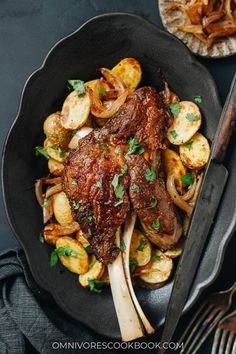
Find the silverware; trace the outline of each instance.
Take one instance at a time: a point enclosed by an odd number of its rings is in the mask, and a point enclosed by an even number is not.
[[[231,305],[234,292],[236,292],[236,281],[233,286],[227,290],[211,294],[204,302],[194,316],[192,320],[189,324],[182,336],[178,341],[179,343],[183,343],[183,347],[180,353],[188,354],[192,354],[197,353],[198,350],[212,331],[213,331],[219,322],[223,317],[229,309]]]
[[[235,354],[236,352],[236,310],[230,314],[222,319],[219,324],[215,334],[212,350],[212,354]]]
[[[163,332],[161,342],[170,342],[175,330],[188,296],[191,285],[194,278],[199,261],[214,217],[221,198],[228,175],[226,168],[222,164],[232,131],[236,115],[236,72],[229,93],[221,115],[216,134],[212,145],[210,158],[208,163],[206,169],[193,214],[187,238],[185,244],[183,253],[179,262],[174,281],[174,283],[167,311],[166,321]],[[164,353],[165,349],[161,348],[158,353]]]

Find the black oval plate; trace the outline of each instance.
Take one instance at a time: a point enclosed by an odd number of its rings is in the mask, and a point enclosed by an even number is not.
[[[110,290],[106,289],[100,294],[94,294],[80,286],[76,277],[61,266],[51,268],[49,262],[51,247],[41,244],[37,238],[43,226],[41,211],[35,200],[33,185],[36,179],[47,174],[47,164],[45,159],[35,157],[34,147],[43,141],[42,125],[46,116],[55,111],[60,110],[67,93],[66,84],[67,79],[78,78],[87,81],[96,77],[96,69],[102,66],[110,68],[123,57],[136,57],[143,67],[143,84],[159,86],[160,82],[156,70],[161,68],[173,90],[184,100],[193,100],[195,95],[202,95],[203,101],[200,107],[204,117],[203,133],[212,141],[221,109],[215,83],[207,70],[199,64],[183,43],[171,35],[158,29],[142,18],[128,14],[114,13],[96,17],[87,22],[74,33],[57,43],[48,55],[42,67],[31,76],[25,86],[18,115],[9,133],[5,147],[3,162],[3,184],[5,203],[9,221],[26,254],[33,275],[39,285],[51,293],[61,308],[70,315],[101,334],[116,338],[120,337],[119,329]],[[231,220],[235,209],[226,210],[228,221],[223,229],[219,221],[226,217],[223,204],[222,206],[209,245],[201,264],[187,307],[191,305],[203,288],[207,286],[216,275],[222,259],[224,249],[233,227]],[[171,280],[165,287],[155,290],[137,289],[137,294],[142,306],[156,328],[163,322],[172,284]],[[230,179],[227,188],[230,194]],[[224,231],[225,237],[218,236]],[[233,199],[228,195],[228,202]],[[217,266],[213,265],[217,258]]]

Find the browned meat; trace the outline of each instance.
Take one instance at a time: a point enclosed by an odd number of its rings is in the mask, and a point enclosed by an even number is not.
[[[156,174],[149,163],[141,155],[133,155],[128,157],[129,173],[131,179],[130,182],[130,188],[129,192],[132,203],[139,217],[145,231],[147,235],[153,243],[163,249],[167,249],[174,245],[179,239],[182,233],[182,228],[173,203],[168,193],[165,188],[164,181],[159,177]]]
[[[166,132],[171,122],[171,116],[169,111],[163,102],[163,100],[156,90],[151,87],[142,87],[134,92],[129,98],[128,100],[105,126],[102,130],[109,131],[111,143],[115,145],[120,144],[126,144],[129,137],[134,136],[143,146],[148,148],[151,151],[165,147],[164,140],[166,136]]]
[[[109,146],[101,141],[97,141],[95,137],[96,133],[92,132],[79,142],[77,149],[72,152],[66,162],[63,177],[63,188],[67,195],[70,201],[74,218],[79,223],[82,230],[87,237],[98,259],[107,264],[115,258],[119,250],[114,245],[114,239],[116,231],[120,225],[124,222],[129,208],[129,200],[126,191],[129,184],[129,176],[125,173],[121,169],[125,162],[123,155],[114,153],[114,148]],[[117,198],[113,182],[115,176],[117,176],[121,191]]]
[[[125,170],[128,145],[128,139],[133,136],[144,146],[153,151],[164,146],[164,140],[170,121],[170,115],[161,98],[155,89],[150,87],[144,87],[133,93],[128,100],[108,122],[103,128],[97,129],[79,141],[78,146],[66,159],[64,172],[62,177],[63,189],[69,198],[75,220],[79,222],[82,230],[88,239],[97,258],[105,264],[112,263],[119,250],[114,244],[115,234],[118,228],[125,220],[130,204],[127,192],[130,180],[129,174]],[[168,213],[167,217],[161,226],[161,232],[166,234],[166,244],[168,236],[170,245],[179,234],[174,237],[175,223],[177,219],[172,204],[164,187],[159,179],[149,184],[145,181],[141,182],[145,188],[139,201],[132,188],[130,189],[131,199],[142,221],[147,225],[157,217],[163,218],[161,213]],[[133,185],[140,167],[140,160],[144,165],[145,169],[148,163],[139,155],[129,156],[130,171]],[[158,198],[159,204],[155,209],[151,210],[144,203],[143,212],[137,204],[147,202],[152,193],[154,186],[156,198]],[[155,236],[160,238],[160,233]]]

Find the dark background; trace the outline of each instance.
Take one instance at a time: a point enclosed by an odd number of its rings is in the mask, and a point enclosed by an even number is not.
[[[8,131],[17,113],[21,94],[24,84],[31,73],[41,65],[50,48],[59,40],[75,30],[88,19],[101,13],[118,11],[134,13],[144,17],[158,26],[162,27],[158,12],[158,4],[156,0],[85,0],[0,0],[0,86],[0,141],[1,151]],[[202,63],[209,69],[216,81],[222,103],[224,103],[234,73],[236,69],[236,56],[229,58],[212,60],[199,58]],[[226,288],[235,280],[236,268],[235,254],[236,246],[236,240],[234,236],[227,249],[222,270],[217,280],[204,293],[201,298],[213,290]],[[8,224],[1,197],[0,204],[0,252],[18,245]],[[193,309],[190,314],[186,315],[180,323],[178,331],[182,331],[184,325],[192,315]],[[210,353],[210,340],[200,352],[205,354]],[[34,113],[32,109],[32,119],[34,119]]]

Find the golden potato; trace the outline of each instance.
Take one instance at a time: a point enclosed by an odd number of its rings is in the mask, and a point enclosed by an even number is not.
[[[120,61],[114,68],[113,66],[112,72],[121,78],[121,79],[126,86],[128,88],[133,91],[136,89],[141,80],[142,74],[142,70],[140,64],[136,59],[132,58],[125,58]]]
[[[56,249],[62,248],[63,249],[68,251],[69,252],[73,252],[73,256],[60,256],[59,254],[59,258],[61,262],[67,269],[73,273],[80,274],[85,274],[88,270],[89,261],[88,256],[82,245],[76,240],[72,238],[67,236],[63,236],[58,239],[56,243]]]
[[[52,158],[51,157],[48,161],[48,168],[51,174],[53,174],[55,176],[61,176],[62,173],[64,168],[63,164],[57,161]]]
[[[57,161],[61,163],[63,163],[66,158],[68,154],[66,152],[62,151],[60,147],[55,147],[51,141],[47,138],[44,142],[44,147],[50,157]]]
[[[68,198],[64,192],[60,192],[53,195],[53,205],[54,215],[59,224],[63,226],[71,224],[74,221],[72,215],[71,209]]]
[[[84,125],[89,117],[90,111],[90,100],[89,93],[87,92],[83,95],[79,96],[77,90],[73,91],[69,94],[64,102],[61,113],[61,125],[65,128],[75,130],[73,129],[78,129]]]
[[[56,235],[58,234],[55,234],[51,228],[50,224],[48,225],[46,225],[44,229],[43,234],[45,242],[52,245],[56,245],[57,240],[62,236]]]
[[[190,141],[183,145],[180,145],[180,157],[182,161],[188,168],[193,169],[200,169],[204,167],[208,161],[210,154],[210,147],[208,142],[206,138],[201,134],[197,132],[191,139]]]
[[[177,247],[179,248],[174,248],[166,251],[164,252],[165,256],[169,257],[170,258],[175,258],[179,257],[182,253],[183,251],[182,247]]]
[[[130,259],[134,259],[137,261],[137,265],[139,266],[143,266],[147,264],[150,260],[151,256],[151,245],[148,239],[144,236],[142,232],[136,229],[133,232],[131,241],[130,250]]]
[[[162,150],[162,156],[163,164],[166,174],[166,175],[171,174],[171,175],[175,175],[176,179],[176,183],[180,186],[182,185],[181,178],[181,177],[185,175],[187,171],[180,158],[178,154],[174,151],[170,149],[164,149],[166,150]]]
[[[186,101],[182,101],[174,104],[179,104],[175,118],[173,120],[172,124],[169,128],[167,132],[167,138],[172,144],[177,145],[183,144],[190,140],[200,127],[201,125],[201,113],[198,106],[192,102]]]
[[[84,126],[78,130],[72,138],[69,144],[69,148],[71,149],[75,149],[78,145],[78,141],[82,138],[89,134],[93,129],[92,128],[87,126]]]
[[[88,272],[79,276],[79,280],[80,284],[84,287],[89,287],[89,283],[88,280],[99,280],[102,276],[105,270],[105,266],[100,262],[98,261],[94,255],[91,255],[90,257],[89,264],[88,268],[89,268]]]
[[[61,116],[60,112],[57,112],[50,115],[45,119],[43,127],[44,131],[44,132],[47,137],[51,142],[54,147],[60,147],[64,151],[67,147],[71,138],[72,132],[69,130],[62,127],[61,122]]]
[[[142,267],[139,267],[136,272],[141,280],[147,283],[152,284],[165,282],[170,277],[173,267],[173,263],[172,259],[166,256],[165,254],[158,250],[154,250],[152,254],[152,260],[146,265]]]

